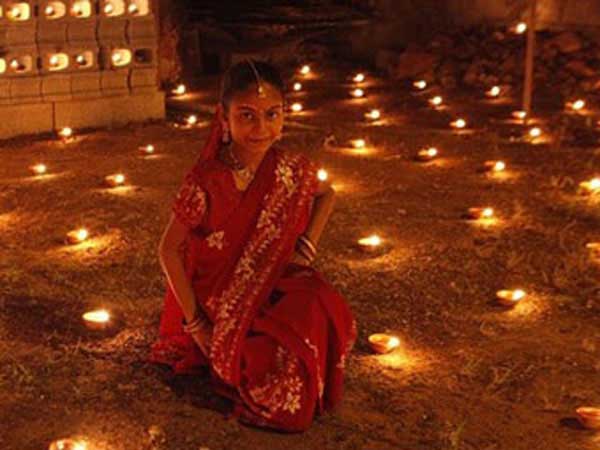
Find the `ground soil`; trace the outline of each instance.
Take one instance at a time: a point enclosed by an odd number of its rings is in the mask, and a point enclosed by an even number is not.
[[[557,138],[552,119],[560,115],[561,99],[537,105],[554,140],[537,146],[521,140],[519,127],[502,122],[519,103],[484,101],[479,93],[443,93],[449,108],[435,112],[426,103],[432,92],[416,95],[408,85],[369,77],[366,101],[349,98],[348,71],[337,68],[320,71],[318,77],[303,82],[308,93],[295,96],[305,103],[306,113],[289,117],[284,143],[292,151],[302,151],[326,168],[338,193],[336,207],[321,242],[316,266],[346,297],[358,320],[359,339],[348,362],[345,399],[337,411],[317,418],[307,433],[288,435],[248,428],[227,417],[228,405],[211,392],[205,377],[176,377],[145,361],[149,347],[156,336],[165,283],[157,257],[158,242],[168,217],[173,196],[207,135],[208,114],[200,113],[200,126],[189,129],[173,127],[174,112],[168,121],[78,134],[73,142],[63,143],[52,137],[23,138],[2,143],[0,150],[0,437],[3,449],[40,450],[59,437],[83,436],[91,449],[332,449],[488,450],[547,449],[591,449],[600,447],[600,436],[579,426],[573,410],[580,405],[600,405],[600,272],[585,243],[600,239],[600,201],[578,193],[578,184],[600,170],[600,148],[573,146]],[[83,311],[100,307],[109,308],[116,318],[113,328],[103,333],[86,331],[79,318]],[[387,356],[373,355],[366,341],[369,333],[394,332],[401,338],[401,349]],[[193,102],[173,102],[171,107],[203,110],[214,102],[215,80],[206,80]],[[530,294],[513,309],[504,308],[494,303],[495,290],[519,286]],[[494,206],[498,219],[485,224],[470,222],[462,216],[469,206]],[[380,253],[366,254],[355,247],[356,239],[378,232],[385,244]],[[91,231],[90,243],[73,247],[63,244],[66,232],[83,225]],[[102,186],[104,176],[119,171],[126,174],[130,187],[111,190]],[[484,160],[504,159],[509,170],[495,177],[479,172]],[[437,145],[441,157],[425,165],[412,160],[418,148]],[[470,122],[472,133],[451,133],[447,123],[462,113]],[[366,137],[371,153],[359,156],[346,148],[349,139]],[[382,108],[383,121],[368,125],[362,115],[372,107]],[[31,177],[28,165],[44,161],[51,175]],[[157,156],[139,157],[138,146],[154,143]]]

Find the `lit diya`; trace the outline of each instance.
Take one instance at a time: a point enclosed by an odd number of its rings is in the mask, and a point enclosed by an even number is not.
[[[591,194],[595,194],[599,192],[600,190],[600,178],[597,177],[590,180],[584,181],[579,184],[580,188],[586,193]]]
[[[381,117],[381,113],[380,110],[376,109],[374,109],[365,114],[365,117],[372,120],[377,120]]]
[[[503,161],[497,160],[492,160],[488,161],[484,161],[484,170],[488,172],[492,172],[496,173],[504,171],[506,169],[506,165]]]
[[[438,150],[434,147],[430,147],[430,148],[419,150],[415,158],[419,161],[424,161],[422,162],[430,161],[435,158],[438,154]]]
[[[529,137],[532,138],[537,138],[541,136],[542,135],[542,131],[541,128],[537,127],[532,127],[528,132]]]
[[[514,111],[511,113],[512,117],[518,119],[523,120],[525,119],[527,115],[526,111],[520,110],[516,110],[518,111]]]
[[[84,228],[79,228],[81,229],[73,230],[67,233],[67,241],[71,244],[78,244],[85,241],[89,236],[89,232]]]
[[[292,112],[296,112],[297,113],[302,111],[303,110],[303,106],[301,103],[295,102],[297,103],[293,103],[290,108]]]
[[[372,252],[379,249],[382,244],[382,239],[378,235],[374,234],[374,235],[359,239],[357,243],[361,249],[368,252]]]
[[[414,87],[419,90],[422,90],[426,88],[427,86],[427,82],[424,80],[418,80],[413,82],[413,87]]]
[[[435,96],[430,99],[429,98],[429,102],[432,106],[436,107],[441,106],[443,102],[443,98],[440,96]]]
[[[512,26],[512,31],[517,34],[521,34],[525,33],[526,30],[527,32],[527,24],[524,22],[518,22],[513,28]]]
[[[450,126],[457,129],[461,129],[465,128],[467,124],[465,120],[461,118],[458,119],[450,123]]]
[[[186,92],[186,86],[183,84],[178,84],[177,87],[172,90],[172,93],[175,95],[179,95],[177,96],[184,95]]]
[[[321,181],[326,181],[328,178],[328,174],[326,170],[324,169],[319,169],[317,173],[317,178]]]
[[[73,132],[72,128],[68,127],[62,127],[58,132],[58,134],[63,140],[67,140],[73,137]]]
[[[490,219],[494,217],[494,210],[490,207],[473,207],[468,209],[467,214],[467,218],[475,220],[486,219]]]
[[[85,441],[77,439],[65,438],[67,439],[60,439],[52,442],[49,447],[49,450],[87,450],[87,444]]]
[[[366,146],[366,141],[363,139],[355,139],[351,141],[352,147],[354,147],[356,149],[364,149]]]
[[[377,333],[369,336],[368,340],[370,346],[374,352],[381,354],[389,353],[400,346],[400,342],[399,338],[395,336],[382,333]]]
[[[139,150],[141,154],[145,155],[149,155],[154,154],[155,150],[155,149],[154,145],[150,144],[147,145],[139,147]]]
[[[487,91],[486,92],[486,96],[490,98],[496,98],[500,96],[501,92],[501,88],[498,86],[494,86]]]
[[[297,92],[302,90],[302,84],[299,82],[295,82],[293,86],[293,90]]]
[[[88,329],[96,331],[105,329],[109,326],[110,322],[110,316],[109,312],[103,309],[100,309],[87,312],[82,315],[85,325]]]
[[[300,68],[300,73],[303,75],[308,75],[311,71],[311,69],[309,65],[303,65],[301,69]]]
[[[522,289],[517,289],[515,290],[500,290],[496,292],[496,296],[498,303],[504,306],[509,306],[511,307],[515,305],[527,295]]]
[[[600,408],[587,406],[583,406],[576,409],[577,418],[584,427],[589,429],[600,430]]]
[[[31,166],[30,167],[30,171],[34,173],[36,175],[42,175],[46,173],[47,173],[47,166],[44,164],[40,164],[42,163]]]
[[[125,177],[124,175],[119,173],[119,174],[110,175],[105,177],[105,183],[110,187],[115,187],[122,186],[125,182]]]
[[[574,111],[579,111],[583,109],[586,105],[585,101],[581,99],[579,99],[573,102],[567,102],[566,107]]]
[[[188,126],[192,126],[196,124],[198,120],[196,115],[190,115],[185,118],[185,121]]]
[[[353,81],[357,83],[361,83],[365,81],[365,75],[361,73],[357,73],[353,78]]]
[[[352,90],[351,92],[351,96],[355,98],[363,98],[365,95],[364,90],[359,88]]]

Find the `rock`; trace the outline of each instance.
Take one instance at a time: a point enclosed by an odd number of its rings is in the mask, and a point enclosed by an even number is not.
[[[567,54],[576,52],[581,50],[583,46],[582,39],[574,32],[567,31],[561,33],[548,41],[547,45],[555,47],[562,53]]]
[[[393,69],[392,76],[397,79],[413,78],[419,75],[433,72],[438,61],[438,56],[429,53],[411,44],[399,57],[395,68]]]
[[[594,76],[599,73],[589,66],[582,60],[572,60],[567,63],[565,67],[566,70],[575,75],[582,78],[586,78]]]

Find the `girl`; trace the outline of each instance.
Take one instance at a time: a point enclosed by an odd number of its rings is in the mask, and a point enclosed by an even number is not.
[[[151,360],[170,365],[176,373],[196,373],[201,366],[208,365],[216,391],[234,401],[234,414],[246,423],[287,431],[303,431],[309,426],[315,414],[332,408],[341,398],[344,360],[356,337],[355,323],[346,302],[310,265],[316,254],[317,244],[331,210],[334,192],[331,187],[318,181],[314,165],[301,155],[288,153],[275,145],[282,135],[285,86],[278,72],[270,64],[248,60],[230,68],[223,79],[221,96],[209,138],[197,161],[185,178],[172,207],[172,214],[159,246],[161,265],[168,279],[168,288],[161,320],[159,338],[152,348]]]

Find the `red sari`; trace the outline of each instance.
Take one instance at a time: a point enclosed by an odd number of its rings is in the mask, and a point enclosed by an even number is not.
[[[265,156],[251,185],[243,193],[236,188],[232,172],[214,156],[214,147],[206,158],[208,143],[203,156],[186,177],[173,206],[175,217],[192,229],[185,243],[185,268],[197,301],[213,324],[213,335],[210,354],[206,358],[189,335],[182,331],[182,312],[170,286],[167,291],[158,340],[152,348],[151,361],[170,365],[176,373],[195,373],[201,366],[208,365],[217,391],[235,401],[234,413],[244,422],[285,431],[302,431],[309,427],[314,414],[333,408],[341,400],[344,360],[356,337],[355,323],[345,300],[312,268],[289,264],[297,238],[306,229],[317,184],[316,169],[305,157],[271,149]],[[213,131],[212,147],[220,133]]]

